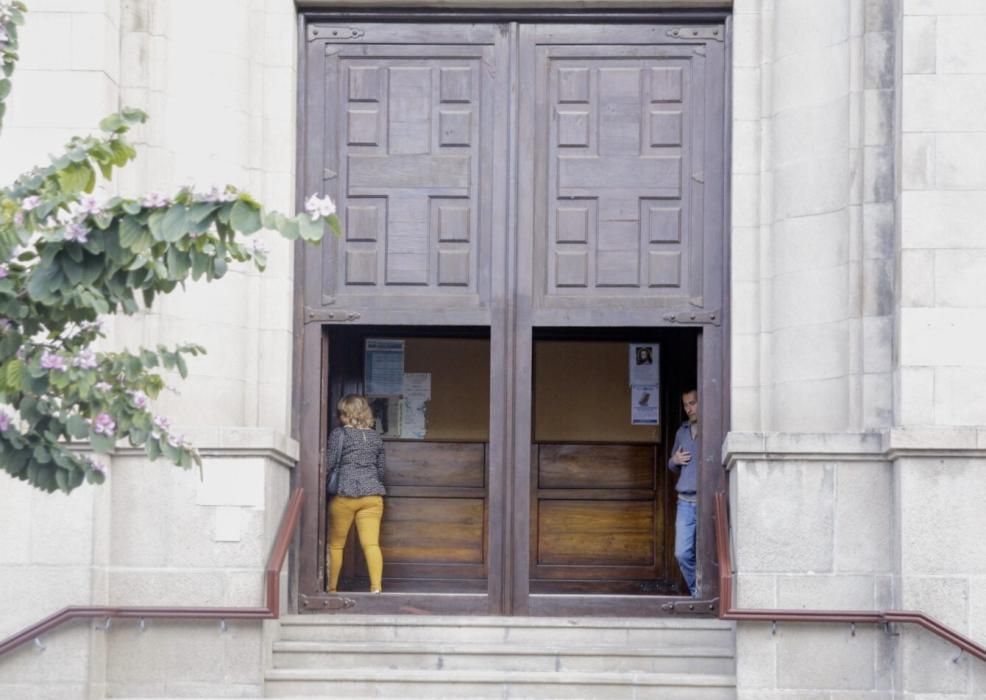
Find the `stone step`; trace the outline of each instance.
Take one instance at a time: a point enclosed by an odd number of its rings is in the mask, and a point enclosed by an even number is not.
[[[280,698],[303,697],[465,698],[592,698],[600,700],[623,698],[642,700],[653,698],[681,700],[736,700],[735,677],[731,675],[653,673],[612,673],[485,671],[431,671],[391,670],[375,668],[352,668],[347,670],[277,669],[267,672],[264,696]]]
[[[694,648],[677,646],[668,648],[634,648],[607,646],[583,647],[577,648],[554,644],[531,646],[509,644],[464,644],[405,642],[328,642],[282,641],[273,645],[273,668],[294,669],[344,669],[373,666],[386,669],[590,672],[604,671],[621,672],[728,674],[734,673],[733,651],[723,647]]]
[[[558,618],[383,615],[297,615],[282,618],[279,637],[284,641],[463,643],[507,643],[523,645],[590,646],[615,646],[623,648],[719,647],[732,650],[735,646],[732,623],[711,619]]]

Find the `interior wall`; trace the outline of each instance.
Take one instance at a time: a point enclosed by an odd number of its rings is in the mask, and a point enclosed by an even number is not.
[[[660,443],[660,426],[632,425],[627,342],[565,341],[542,340],[535,343],[534,356],[534,441],[539,442],[589,442]]]

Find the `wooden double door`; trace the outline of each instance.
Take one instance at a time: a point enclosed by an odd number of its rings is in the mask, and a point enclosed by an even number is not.
[[[724,428],[725,103],[727,27],[723,18],[627,15],[396,17],[322,15],[304,22],[301,103],[300,190],[330,194],[339,206],[344,234],[298,253],[298,338],[294,417],[302,450],[298,481],[307,489],[296,578],[301,611],[336,610],[342,598],[358,610],[527,614],[665,614],[674,601],[673,484],[664,467],[680,390],[696,382],[702,399],[699,566],[702,597],[713,598],[717,589],[712,559],[712,492],[721,482],[718,453]],[[387,441],[389,493],[384,524],[385,596],[324,594],[326,516],[321,457],[336,397],[364,390],[363,343],[370,337],[400,338],[437,383],[459,388],[433,391],[426,439]],[[662,425],[649,436],[616,432],[585,440],[538,427],[570,409],[563,400],[546,414],[537,392],[558,361],[546,364],[539,349],[566,342],[576,349],[625,348],[628,342],[653,342],[661,348]],[[484,347],[471,362],[449,345],[468,342]],[[352,552],[344,574],[358,583],[360,558]],[[462,412],[478,402],[485,408],[464,429]],[[464,382],[470,386],[468,406],[457,393]],[[587,378],[571,372],[572,386]]]

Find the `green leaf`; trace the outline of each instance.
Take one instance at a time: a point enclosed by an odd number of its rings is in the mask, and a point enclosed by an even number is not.
[[[7,364],[5,370],[7,386],[14,390],[20,389],[22,382],[24,370],[24,363],[19,359],[13,358]]]
[[[311,216],[301,215],[295,218],[298,220],[300,236],[304,240],[310,242],[315,242],[321,240],[324,234],[324,227],[321,220],[312,220]]]
[[[123,216],[119,223],[119,241],[120,245],[126,248],[132,248],[134,244],[138,241],[145,231],[145,228],[132,216]]]
[[[46,464],[51,462],[51,456],[48,450],[42,445],[38,445],[34,448],[33,455],[33,459],[40,464]]]
[[[250,234],[260,230],[262,226],[261,215],[259,209],[243,200],[237,200],[233,205],[230,216],[230,225],[235,229],[245,234]]]
[[[80,439],[84,439],[89,436],[90,428],[88,422],[78,414],[72,414],[66,422],[66,426],[69,433],[73,438]]]
[[[188,374],[188,369],[187,364],[185,360],[180,353],[175,353],[175,362],[180,375],[183,379],[187,378]]]
[[[94,451],[105,454],[111,451],[115,445],[115,438],[100,434],[92,433],[90,437],[90,443]]]
[[[60,187],[65,193],[72,194],[85,190],[90,192],[91,184],[95,184],[95,174],[91,166],[87,161],[82,163],[73,163],[58,172],[58,179]]]
[[[4,99],[10,94],[12,86],[10,80],[6,79],[0,79],[0,100]]]
[[[180,239],[187,231],[187,224],[186,222],[187,210],[183,205],[177,204],[172,206],[168,209],[161,222],[161,237],[168,242],[174,242]]]

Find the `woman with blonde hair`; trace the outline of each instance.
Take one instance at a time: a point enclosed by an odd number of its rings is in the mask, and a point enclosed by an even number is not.
[[[383,441],[373,428],[374,418],[367,399],[363,395],[350,394],[343,397],[336,406],[341,426],[331,431],[327,452],[327,474],[338,469],[338,480],[335,495],[330,494],[329,563],[329,592],[335,592],[342,566],[344,546],[354,520],[369,571],[371,593],[381,593],[383,561],[379,543],[380,526],[383,513],[385,454]]]

